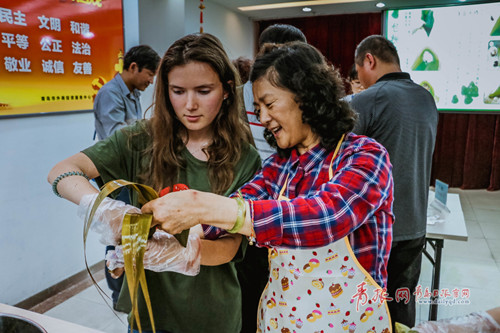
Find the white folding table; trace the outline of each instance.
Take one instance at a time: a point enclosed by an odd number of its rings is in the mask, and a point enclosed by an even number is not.
[[[431,286],[431,291],[439,290],[442,253],[442,250],[444,246],[444,240],[468,241],[468,236],[463,213],[460,202],[459,194],[452,193],[448,193],[446,205],[450,211],[444,222],[438,222],[432,225],[427,225],[426,240],[426,245],[424,250],[424,254],[429,260],[433,266],[433,270]],[[437,320],[437,315],[438,305],[436,301],[438,297],[433,296],[431,299],[431,303],[429,311],[429,320]],[[427,245],[430,245],[434,250],[434,255],[429,254],[427,250]],[[430,191],[429,194],[429,203],[434,199],[434,192]]]

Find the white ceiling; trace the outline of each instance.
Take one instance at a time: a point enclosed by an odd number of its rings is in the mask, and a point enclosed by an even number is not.
[[[495,1],[470,0],[463,2],[456,0],[393,0],[365,1],[324,5],[313,5],[316,0],[309,0],[312,11],[308,13],[303,12],[301,7],[247,11],[240,11],[237,7],[276,3],[294,2],[296,1],[278,0],[211,0],[214,2],[257,21],[262,20],[297,17],[304,17],[324,15],[330,15],[352,13],[379,12],[388,9],[397,9],[413,7],[434,6],[442,6],[490,2]],[[374,5],[381,1],[386,4],[386,8],[378,8]],[[343,0],[339,0],[341,3]]]

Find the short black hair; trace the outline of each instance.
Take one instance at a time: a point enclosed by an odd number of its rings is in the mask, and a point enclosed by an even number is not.
[[[259,49],[266,43],[275,43],[277,44],[290,42],[297,41],[307,42],[305,36],[301,30],[291,25],[285,24],[274,24],[264,29],[260,35],[259,40]]]
[[[255,60],[250,78],[252,83],[263,77],[276,87],[287,90],[294,94],[302,114],[302,121],[310,126],[313,132],[319,136],[321,145],[327,149],[334,149],[341,136],[353,129],[357,116],[355,112],[350,108],[349,104],[341,99],[345,94],[343,81],[338,70],[328,63],[322,54],[315,47],[303,42],[294,42],[283,44],[265,44]],[[278,146],[272,133],[265,129],[264,136],[269,144],[277,149],[280,156],[288,157],[292,149],[282,149]]]
[[[371,35],[362,40],[358,45],[355,52],[355,63],[362,67],[365,56],[368,52],[382,61],[386,63],[395,64],[400,65],[400,62],[397,50],[393,43],[384,37],[380,35]]]
[[[142,71],[143,68],[145,68],[155,72],[158,66],[160,59],[160,57],[157,52],[153,50],[150,46],[146,45],[140,45],[130,48],[125,55],[123,61],[123,68],[127,70],[134,61],[138,66],[139,71]]]

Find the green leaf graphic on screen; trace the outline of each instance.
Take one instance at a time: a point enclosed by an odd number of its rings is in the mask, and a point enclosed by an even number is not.
[[[428,48],[425,48],[417,58],[412,66],[412,70],[417,71],[437,71],[439,68],[439,60],[437,56],[433,51]]]
[[[499,97],[500,99],[500,85],[494,92],[488,95],[489,98],[494,99],[492,98]]]
[[[399,10],[395,10],[392,12],[392,16],[395,20],[396,19],[399,17]]]
[[[433,10],[423,10],[421,15],[421,19],[425,22],[424,23],[422,27],[425,31],[427,34],[427,36],[429,36],[434,24]]]
[[[486,104],[500,104],[500,85],[496,88],[497,89],[484,97],[483,102]]]
[[[492,36],[500,36],[500,16],[499,16],[490,34]]]
[[[423,29],[424,29],[427,35],[428,36],[429,36],[433,27],[434,23],[433,11],[431,10],[422,10],[421,17],[421,19],[424,23],[419,28],[415,29],[412,33],[415,34],[418,30]]]
[[[459,101],[458,97],[456,96],[458,95],[454,95],[452,99],[452,103],[455,104],[457,104]]]
[[[465,96],[464,102],[465,104],[469,104],[472,103],[473,99],[473,97],[478,97],[478,87],[473,83],[475,82],[470,82],[470,83],[467,87],[463,86],[462,85],[461,94]]]

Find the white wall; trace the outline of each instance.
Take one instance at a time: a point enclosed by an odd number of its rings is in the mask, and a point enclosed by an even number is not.
[[[203,11],[204,22],[203,25],[204,32],[212,34],[219,38],[223,44],[230,58],[235,59],[240,56],[244,56],[252,59],[254,54],[253,47],[254,34],[252,21],[248,18],[240,14],[233,12],[218,4],[210,1],[204,1],[205,7]],[[199,1],[187,0],[185,11],[186,16],[185,29],[185,34],[200,32],[200,25],[199,18],[200,16]]]
[[[139,7],[139,26],[141,43],[153,46],[158,53],[162,56],[171,44],[176,40],[184,35],[184,0],[165,0],[161,1],[155,0],[140,0]]]
[[[51,167],[59,161],[91,145],[93,132],[93,113],[88,113],[6,119],[0,119],[0,296],[0,303],[15,304],[47,288],[84,269],[82,236],[83,224],[76,216],[76,206],[52,194],[51,186],[45,180]],[[171,43],[186,33],[199,31],[199,1],[191,0],[124,0],[125,49],[140,44],[149,44],[162,55]],[[220,38],[232,59],[242,55],[252,58],[253,24],[245,17],[205,0],[205,31],[213,34]],[[103,259],[104,248],[93,235],[89,241],[87,251],[89,266]],[[144,108],[151,103],[152,86],[143,94],[142,103]]]
[[[140,0],[138,13],[139,21],[139,32],[141,44],[147,44],[154,48],[159,54],[162,57],[170,45],[176,40],[184,35],[184,0]],[[154,87],[152,86],[141,94],[141,106],[147,117],[150,117],[152,110],[145,111],[152,105],[153,97]]]
[[[140,30],[140,41],[145,44],[149,44],[162,56],[167,49],[174,41],[187,34],[200,32],[200,16],[199,1],[193,0],[140,0],[139,4]],[[205,0],[204,3],[206,8],[203,10],[204,22],[203,26],[204,32],[213,34],[221,40],[230,59],[235,59],[242,55],[252,59],[254,54],[253,46],[254,30],[252,21],[247,17],[231,11],[216,3]],[[142,109],[146,110],[152,103],[152,96],[154,89],[150,88],[143,93],[141,99]]]
[[[139,8],[138,0],[122,0],[123,10],[124,32],[124,46],[126,51],[132,47],[140,44],[139,29],[139,18],[138,14]]]
[[[14,304],[84,269],[82,233],[84,223],[77,218],[75,205],[55,196],[46,180],[50,168],[57,162],[92,144],[93,126],[93,116],[90,112],[81,114],[36,117],[17,119],[0,119],[0,172],[2,179],[0,189],[0,303]],[[104,248],[94,240],[89,245],[87,255],[90,265],[103,259]]]

